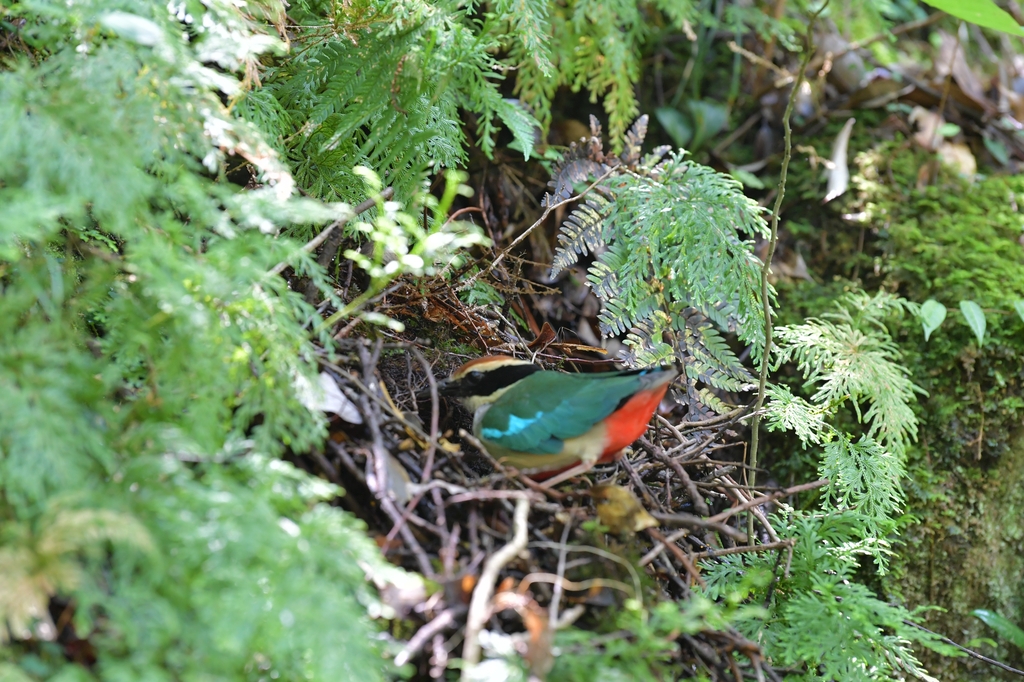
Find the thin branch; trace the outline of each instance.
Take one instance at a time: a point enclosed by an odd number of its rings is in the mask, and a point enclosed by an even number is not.
[[[585,196],[618,169],[618,166],[612,166],[579,194],[554,204],[549,204],[545,209],[540,218],[514,240],[485,268],[476,273],[455,290],[462,291],[468,289],[481,277],[492,271],[508,254],[512,250],[528,237],[530,233],[545,221],[552,211],[564,205],[577,201]]]
[[[962,651],[969,656],[1020,676],[1024,676],[1024,670],[1017,669],[999,661],[987,657],[963,646],[950,639],[909,620],[904,620],[903,623],[939,637],[943,642],[956,648]]]
[[[714,558],[720,556],[726,555],[759,552],[764,552],[789,547],[796,541],[792,539],[788,539],[760,545],[751,545],[738,547],[719,549],[697,553],[693,557],[694,561],[707,558]]]
[[[455,624],[456,618],[466,610],[462,605],[446,609],[433,619],[418,630],[409,640],[404,647],[395,657],[394,663],[398,668],[409,661],[427,642],[430,638]]]
[[[797,96],[813,51],[811,49],[814,26],[818,17],[828,4],[826,0],[821,7],[811,15],[807,31],[807,42],[803,58],[789,97],[783,118],[785,148],[781,168],[777,194],[771,218],[771,230],[768,249],[761,273],[761,291],[765,329],[765,342],[761,360],[757,396],[751,426],[750,466],[749,483],[752,487],[756,485],[756,470],[758,462],[759,430],[761,412],[764,402],[770,358],[773,327],[771,301],[769,295],[769,275],[772,261],[778,240],[778,228],[782,204],[785,194],[789,166],[792,153],[792,141],[791,118]],[[753,537],[753,516],[748,521],[748,535]]]
[[[652,516],[665,526],[707,529],[719,532],[739,542],[748,542],[748,536],[743,532],[726,524],[714,521],[695,515],[680,512],[671,514],[652,512]]]
[[[880,32],[870,37],[849,43],[846,47],[833,53],[828,53],[811,61],[810,68],[815,71],[821,68],[824,63],[837,61],[849,53],[863,48],[890,37],[896,36],[927,27],[948,15],[943,11],[937,11],[923,19],[905,23],[890,30]]]
[[[661,532],[654,528],[647,528],[645,532],[653,539],[662,544],[683,566],[689,575],[692,581],[698,584],[702,587],[706,587],[706,582],[700,577],[699,572],[693,562],[674,542],[670,542]]]
[[[489,607],[498,573],[527,546],[527,522],[530,504],[524,499],[519,499],[516,504],[513,523],[514,535],[510,542],[492,555],[486,562],[472,595],[464,636],[462,680],[467,681],[472,679],[472,672],[480,660],[480,653],[479,635],[489,615]]]
[[[360,214],[376,205],[379,200],[389,200],[393,195],[394,189],[389,187],[384,189],[378,197],[367,199],[351,209],[351,213],[335,221],[326,227],[315,237],[306,243],[300,250],[310,253],[318,247],[337,229],[342,227]],[[267,273],[272,276],[281,274],[290,264],[286,261],[282,261]],[[338,248],[335,246],[335,253]]]
[[[791,487],[765,496],[754,498],[735,506],[707,519],[706,522],[721,522],[740,512],[753,507],[756,507],[789,495],[819,488],[829,484],[829,479],[820,479],[820,480]]]

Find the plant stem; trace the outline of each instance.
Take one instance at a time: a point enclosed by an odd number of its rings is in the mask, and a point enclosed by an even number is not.
[[[791,160],[792,146],[791,116],[799,90],[804,79],[806,69],[813,54],[813,29],[818,17],[828,4],[826,0],[821,7],[811,15],[807,30],[805,51],[789,97],[783,118],[784,138],[784,155],[782,160],[778,190],[771,217],[770,235],[768,249],[761,273],[761,291],[765,329],[765,342],[761,360],[757,398],[751,424],[752,431],[750,444],[749,467],[750,465],[749,482],[750,487],[756,486],[756,469],[758,465],[759,428],[766,387],[773,332],[772,313],[768,281],[771,264],[778,240],[778,227],[783,199],[784,199],[789,165]],[[754,542],[753,516],[748,514],[748,538]]]

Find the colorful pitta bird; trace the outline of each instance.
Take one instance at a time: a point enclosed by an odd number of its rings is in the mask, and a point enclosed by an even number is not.
[[[539,479],[547,479],[545,486],[550,487],[587,471],[598,463],[611,461],[642,435],[678,370],[668,367],[581,374],[547,371],[527,361],[505,356],[486,356],[466,363],[439,385],[440,394],[460,399],[474,415],[473,432],[493,457]]]

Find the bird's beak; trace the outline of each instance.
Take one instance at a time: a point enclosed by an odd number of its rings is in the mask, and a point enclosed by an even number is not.
[[[448,378],[437,382],[437,390],[438,396],[449,396],[453,394],[453,390],[455,386]],[[429,386],[417,393],[415,397],[419,401],[428,401],[431,397],[431,392]]]

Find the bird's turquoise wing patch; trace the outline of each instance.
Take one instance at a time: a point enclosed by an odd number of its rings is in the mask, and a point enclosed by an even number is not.
[[[639,373],[567,374],[555,372],[538,372],[527,377],[511,388],[485,414],[480,424],[480,436],[485,440],[512,451],[539,454],[556,454],[562,451],[564,440],[580,436],[613,413],[620,403],[642,388],[645,382]]]

